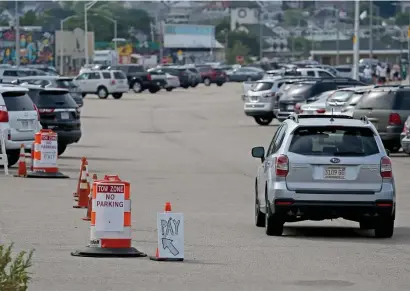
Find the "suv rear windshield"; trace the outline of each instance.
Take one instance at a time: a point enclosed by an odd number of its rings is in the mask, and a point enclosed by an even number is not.
[[[272,82],[257,82],[251,89],[251,91],[263,91],[270,90],[272,88],[273,84]]]
[[[342,126],[338,127],[334,126],[315,126],[309,127],[300,127],[295,130],[289,149],[290,152],[302,155],[317,156],[367,156],[377,154],[379,151],[373,132],[370,128],[354,127],[348,127]]]
[[[31,98],[38,108],[77,108],[78,106],[74,100],[69,93],[62,91],[46,91],[30,90],[29,94]]]
[[[32,111],[34,110],[34,106],[32,101],[26,92],[5,92],[1,94],[3,97],[6,106],[8,111]]]
[[[309,94],[309,92],[313,86],[315,84],[293,84],[287,91],[287,93],[280,99],[295,99],[293,98],[302,99],[299,97],[303,96],[304,97]]]

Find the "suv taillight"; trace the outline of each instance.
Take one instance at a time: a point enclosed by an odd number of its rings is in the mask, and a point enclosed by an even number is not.
[[[409,132],[409,129],[407,123],[405,123],[403,127],[402,133],[403,132],[406,136]]]
[[[147,80],[150,81],[152,80],[151,75],[149,73],[147,76]]]
[[[41,113],[53,113],[54,111],[54,109],[39,109],[37,110]]]
[[[9,117],[8,112],[6,106],[0,106],[0,122],[7,122],[9,121]]]
[[[389,116],[389,125],[401,125],[401,119],[399,114],[397,113],[391,113]]]
[[[392,168],[391,159],[388,157],[384,157],[381,159],[380,166],[380,174],[382,178],[388,179],[392,178]]]
[[[35,109],[37,113],[38,121],[40,121],[40,113],[36,105],[34,104],[33,103],[34,109]]]
[[[275,163],[276,172],[276,176],[281,177],[286,177],[288,173],[289,169],[289,161],[287,156],[285,155],[281,155],[276,158]]]

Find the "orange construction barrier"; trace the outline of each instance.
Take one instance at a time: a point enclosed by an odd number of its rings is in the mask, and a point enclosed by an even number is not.
[[[78,197],[79,196],[81,180],[83,168],[85,164],[87,161],[86,157],[82,157],[81,160],[80,172],[77,185],[77,190],[73,194],[74,197]]]
[[[57,164],[58,154],[58,138],[56,133],[49,129],[42,129],[35,134],[34,149],[32,164],[32,170],[27,175],[27,177],[32,178],[70,178],[60,172],[59,172]]]
[[[97,174],[94,174],[92,180],[93,178],[93,183],[91,184],[90,191],[88,197],[88,203],[86,217],[82,218],[82,219],[86,221],[90,221],[91,220],[92,202],[92,195],[94,182],[98,179],[97,176]]]
[[[27,167],[25,155],[25,149],[24,144],[21,144],[19,157],[18,166],[18,171],[16,177],[27,177]]]
[[[87,208],[88,204],[88,197],[90,190],[90,186],[87,177],[88,168],[88,164],[86,161],[83,167],[81,177],[80,188],[78,200],[76,205],[72,206],[75,208]]]
[[[131,211],[130,188],[130,183],[123,181],[116,175],[106,175],[103,180],[98,180],[93,183],[90,236],[90,243],[84,250],[72,252],[70,255],[84,257],[146,257],[147,255],[132,247],[131,224]]]

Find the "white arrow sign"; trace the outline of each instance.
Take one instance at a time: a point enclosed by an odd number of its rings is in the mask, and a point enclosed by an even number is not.
[[[165,213],[158,213],[157,216],[158,243],[158,256],[161,258],[184,259],[184,227],[183,214],[181,213],[163,212]]]

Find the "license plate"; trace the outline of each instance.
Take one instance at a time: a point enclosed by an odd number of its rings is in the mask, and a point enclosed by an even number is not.
[[[346,168],[344,167],[326,167],[324,170],[324,179],[336,179],[338,180],[345,179],[345,172]]]
[[[287,110],[294,110],[294,106],[292,105],[288,105],[287,108]]]
[[[23,130],[29,129],[30,122],[28,121],[21,121],[21,129],[25,129]]]
[[[61,112],[61,119],[69,119],[69,113],[67,112]]]

